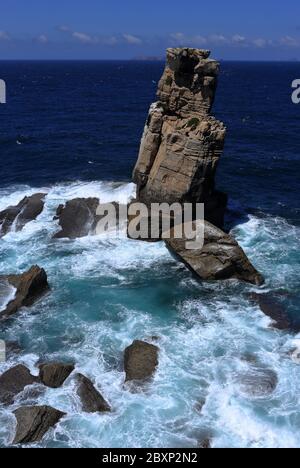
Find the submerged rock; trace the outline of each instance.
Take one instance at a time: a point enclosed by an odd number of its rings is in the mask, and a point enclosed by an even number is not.
[[[23,391],[25,387],[38,383],[39,379],[31,375],[30,371],[26,367],[22,365],[18,365],[5,372],[0,376],[0,402],[7,405],[11,405],[14,401],[15,397]]]
[[[23,306],[27,307],[32,305],[38,299],[50,289],[45,270],[37,266],[33,266],[28,271],[23,273],[24,274],[0,276],[0,279],[4,279],[16,289],[15,296],[6,306],[1,312],[0,318],[6,318],[13,315]]]
[[[203,440],[199,442],[199,447],[197,448],[202,449],[211,449],[212,447],[212,443],[211,439],[207,438],[208,439],[203,439]]]
[[[38,442],[42,440],[42,439],[49,429],[55,426],[65,414],[62,412],[48,406],[34,406],[30,407],[22,407],[13,412],[17,421],[17,428],[13,444],[22,444]]]
[[[276,373],[272,370],[256,366],[254,366],[249,369],[249,371],[241,375],[238,379],[238,383],[241,391],[245,394],[255,398],[262,398],[271,395],[275,390],[277,386],[278,382],[278,378]]]
[[[239,279],[257,285],[262,285],[264,281],[263,277],[254,267],[250,262],[244,252],[233,238],[208,222],[204,223],[204,246],[200,249],[194,249],[190,250],[185,247],[188,240],[184,234],[182,239],[176,239],[174,236],[174,228],[166,235],[170,238],[166,240],[166,244],[170,251],[180,260],[199,278],[203,280],[216,280]],[[182,225],[182,231],[185,232],[185,225]]]
[[[282,330],[287,330],[294,333],[299,333],[300,329],[300,325],[294,322],[292,318],[289,315],[285,307],[279,299],[280,295],[273,293],[259,294],[255,293],[251,293],[250,300],[258,304],[261,310],[264,314],[272,319],[273,323],[273,327]]]
[[[61,363],[48,363],[39,365],[40,372],[39,374],[41,382],[45,385],[51,388],[58,388],[62,386],[65,381],[70,375],[74,371],[75,367],[74,365]]]
[[[137,186],[137,200],[149,205],[153,203],[205,203],[206,219],[218,226],[223,227],[224,215],[227,204],[227,196],[215,189],[215,178],[217,166],[224,147],[226,130],[225,125],[209,115],[214,100],[219,70],[218,62],[209,59],[210,51],[187,48],[167,49],[167,61],[165,70],[159,84],[157,93],[158,101],[150,107],[149,114],[142,139],[138,160],[133,173],[133,179]]]
[[[24,198],[18,205],[14,206],[10,206],[0,213],[0,237],[2,237],[12,230],[17,231],[21,231],[26,224],[31,221],[35,220],[38,216],[43,211],[44,205],[45,193],[38,193],[31,196]]]
[[[111,408],[110,406],[88,378],[81,374],[76,374],[76,380],[78,384],[77,392],[81,400],[82,406],[83,411],[88,413],[103,412],[110,412]]]
[[[141,341],[135,340],[132,345],[126,348],[124,356],[124,367],[126,374],[126,382],[131,381],[145,381],[150,379],[153,375],[158,365],[158,359],[159,349],[157,346]]]
[[[96,212],[99,205],[99,199],[95,198],[79,198],[68,201],[64,206],[60,205],[57,210],[56,217],[59,221],[62,230],[55,234],[53,238],[67,238],[72,239],[84,237],[88,235],[94,231],[96,227]]]

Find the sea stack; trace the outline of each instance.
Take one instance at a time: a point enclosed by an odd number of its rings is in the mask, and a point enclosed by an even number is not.
[[[224,217],[228,197],[215,189],[215,178],[217,166],[224,147],[226,129],[223,123],[209,115],[214,101],[219,71],[219,62],[209,59],[210,51],[187,48],[167,49],[167,63],[162,77],[159,83],[157,95],[158,101],[151,105],[141,144],[138,160],[133,173],[133,179],[137,186],[137,197],[139,201],[149,205],[153,203],[205,203],[205,218],[217,227],[223,227]]]
[[[186,203],[192,204],[193,220],[197,220],[196,204],[204,203],[204,244],[195,250],[187,250],[185,237],[178,238],[172,227],[172,216],[169,211],[171,231],[163,230],[161,222],[159,236],[153,240],[150,229],[140,238],[147,241],[164,239],[170,252],[183,263],[201,280],[217,280],[238,279],[257,285],[263,284],[264,278],[252,265],[244,252],[233,238],[222,231],[227,203],[227,195],[215,189],[215,178],[218,165],[224,146],[226,131],[224,124],[210,115],[215,96],[219,71],[219,62],[209,59],[210,51],[187,48],[173,48],[167,50],[167,60],[164,72],[158,86],[158,101],[150,106],[149,114],[144,131],[137,163],[133,172],[133,179],[137,186],[137,202],[141,202],[149,208],[155,203],[182,206]],[[161,219],[159,209],[157,214],[151,211],[148,222],[157,216]]]

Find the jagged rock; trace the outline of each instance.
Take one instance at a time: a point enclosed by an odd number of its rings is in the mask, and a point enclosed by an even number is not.
[[[119,226],[120,209],[127,206],[114,202],[101,204],[98,198],[78,199],[69,200],[65,205],[59,205],[56,212],[55,220],[58,220],[62,230],[55,234],[53,238],[67,238],[72,239],[84,237],[90,235],[101,234],[98,228],[98,223],[108,214],[107,210],[114,206],[116,217],[116,226]],[[100,215],[100,209],[102,209],[103,215]],[[126,215],[124,220],[126,222]]]
[[[157,346],[141,341],[135,340],[132,345],[126,348],[124,358],[124,367],[126,374],[126,382],[131,381],[146,381],[152,377],[158,365],[158,357],[159,349]]]
[[[78,385],[77,392],[81,400],[82,406],[83,411],[88,413],[103,412],[110,412],[111,410],[110,406],[94,386],[88,378],[81,374],[77,374],[76,378]]]
[[[263,294],[251,293],[250,298],[253,302],[257,303],[263,313],[272,319],[273,323],[273,327],[282,330],[287,330],[296,333],[300,331],[299,323],[295,323],[288,313],[286,309],[279,299],[278,295],[275,293],[269,293]]]
[[[4,310],[1,313],[0,318],[6,318],[16,313],[21,307],[25,306],[27,307],[32,305],[38,299],[50,289],[47,279],[47,275],[44,269],[37,266],[33,266],[26,272],[22,274],[0,276],[0,280],[5,280],[16,289],[15,296],[6,306]]]
[[[22,407],[13,412],[17,421],[17,428],[13,444],[24,444],[38,442],[42,440],[42,439],[49,429],[55,426],[65,414],[62,412],[48,406],[34,406],[30,407]]]
[[[148,118],[142,139],[138,160],[133,173],[133,179],[137,186],[137,196],[138,200],[149,205],[154,202],[171,204],[175,202],[205,203],[206,219],[219,226],[223,225],[225,211],[227,203],[227,196],[215,190],[215,175],[220,156],[223,150],[226,131],[225,125],[209,115],[214,100],[219,70],[219,65],[216,61],[208,59],[210,52],[201,50],[185,48],[183,49],[168,49],[166,67],[158,87],[158,101],[151,106]]]
[[[211,439],[207,438],[208,439],[203,439],[203,440],[199,442],[199,449],[211,449],[212,447],[211,445],[212,443]]]
[[[204,222],[204,246],[200,249],[195,249],[187,250],[186,245],[187,239],[184,234],[181,240],[174,238],[174,228],[167,235],[166,244],[170,251],[180,260],[199,278],[203,280],[216,280],[237,279],[258,285],[262,285],[264,281],[263,277],[252,265],[244,252],[233,238],[208,222]],[[182,225],[183,231],[185,233],[185,225]]]
[[[45,385],[51,388],[58,388],[62,386],[65,381],[74,370],[75,366],[71,364],[57,363],[47,363],[39,365],[40,372],[39,374],[41,382]]]
[[[247,373],[240,375],[238,379],[238,383],[242,392],[243,393],[251,397],[258,398],[266,397],[274,392],[276,388],[278,383],[278,379],[277,375],[273,370],[260,367],[256,366],[252,366]]]
[[[0,402],[7,405],[11,405],[13,402],[16,396],[22,392],[26,386],[32,385],[40,380],[39,379],[31,375],[30,371],[26,367],[22,365],[18,365],[5,372],[0,376]]]
[[[20,345],[19,342],[15,341],[7,341],[9,342],[5,342],[5,344],[6,358],[9,359],[13,356],[20,354],[22,350]]]
[[[18,205],[14,206],[10,206],[0,213],[0,237],[2,237],[12,230],[12,227],[16,231],[21,231],[26,224],[31,221],[36,219],[39,214],[43,211],[44,205],[45,193],[39,193],[28,197],[25,197]]]
[[[63,208],[62,204],[58,207],[56,215],[59,221],[62,230],[55,234],[53,238],[67,238],[72,239],[84,237],[88,235],[94,231],[96,226],[96,213],[99,203],[99,199],[95,198],[89,198],[85,199],[81,198],[77,198],[67,202]]]

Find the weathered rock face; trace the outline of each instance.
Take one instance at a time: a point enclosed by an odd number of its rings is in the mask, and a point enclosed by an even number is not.
[[[37,266],[33,266],[26,272],[22,274],[1,276],[0,279],[6,280],[11,285],[16,288],[15,297],[7,305],[5,309],[1,312],[0,319],[9,317],[17,312],[22,306],[31,306],[33,303],[50,289],[47,279],[47,275],[44,269]]]
[[[124,217],[124,222],[126,222],[127,206],[116,202],[106,203],[101,203],[98,198],[89,198],[85,199],[74,199],[67,202],[66,205],[60,205],[57,209],[56,215],[54,219],[59,221],[62,230],[55,234],[53,238],[67,238],[72,239],[79,238],[91,235],[101,234],[98,223],[104,218],[107,222],[107,217],[111,212],[112,207],[115,210],[113,214],[116,221],[116,227],[123,221],[122,216]]]
[[[223,225],[224,214],[227,203],[227,196],[215,190],[215,175],[217,167],[224,145],[226,130],[223,124],[209,115],[214,100],[219,70],[219,64],[215,61],[208,58],[210,54],[207,50],[187,49],[167,49],[167,64],[158,88],[158,101],[151,106],[148,118],[142,139],[139,157],[133,173],[133,179],[137,186],[138,200],[146,204],[166,202],[170,204],[176,202],[205,203],[206,209],[206,219],[219,226]]]
[[[83,411],[88,413],[103,412],[110,412],[111,410],[110,406],[103,397],[96,389],[92,383],[88,378],[81,374],[77,374],[76,378],[78,385],[77,392],[81,400],[82,406]]]
[[[96,213],[99,203],[99,199],[93,198],[81,199],[79,198],[68,201],[65,206],[59,205],[57,212],[57,217],[58,219],[62,230],[55,234],[53,238],[67,238],[72,239],[84,237],[93,232],[96,226]]]
[[[46,194],[42,193],[38,193],[33,195],[29,197],[25,197],[18,205],[9,207],[0,213],[0,237],[2,237],[12,230],[21,231],[26,224],[31,221],[36,219],[39,214],[43,211],[44,205],[44,199]]]
[[[278,378],[276,373],[270,369],[268,369],[256,366],[252,366],[247,373],[243,374],[238,378],[238,382],[240,389],[243,393],[248,395],[254,398],[260,398],[268,396],[274,392],[278,384]]]
[[[280,294],[272,293],[259,294],[255,293],[251,293],[250,298],[251,301],[257,303],[264,314],[272,319],[273,323],[273,327],[282,330],[287,330],[294,333],[299,333],[300,329],[299,323],[295,322],[289,315],[285,306],[281,303],[280,299],[282,299]]]
[[[126,348],[124,358],[124,367],[126,374],[126,382],[131,381],[145,381],[150,379],[153,375],[158,365],[158,359],[159,349],[157,346],[141,341],[134,341],[132,345]]]
[[[39,374],[41,382],[45,385],[51,388],[58,388],[62,386],[65,381],[70,375],[74,370],[75,366],[70,364],[56,363],[49,363],[40,365],[40,372]]]
[[[255,269],[248,259],[244,252],[233,238],[208,222],[205,222],[204,229],[204,248],[188,250],[186,246],[187,239],[183,234],[183,238],[179,239],[174,238],[174,229],[169,233],[170,238],[166,240],[166,244],[170,251],[178,258],[194,273],[202,280],[215,280],[238,279],[257,285],[263,284],[264,280],[260,273]]]
[[[11,405],[13,402],[16,396],[22,392],[26,386],[32,385],[38,382],[39,379],[31,375],[30,371],[26,367],[22,365],[18,365],[10,369],[4,373],[0,377],[0,402],[7,405]]]
[[[22,444],[40,442],[48,430],[56,425],[65,414],[53,408],[46,406],[33,406],[31,407],[22,407],[13,412],[17,421],[17,428],[13,444]]]

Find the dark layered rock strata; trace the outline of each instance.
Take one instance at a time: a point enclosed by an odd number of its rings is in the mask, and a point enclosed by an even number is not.
[[[85,199],[81,198],[77,198],[69,201],[64,206],[60,205],[57,210],[56,217],[58,219],[61,230],[53,236],[56,238],[67,238],[72,239],[84,237],[94,232],[96,225],[96,213],[99,203],[99,199],[95,198],[89,198]]]
[[[182,228],[183,237],[179,239],[174,237],[174,228],[166,235],[170,238],[166,239],[166,245],[174,256],[181,261],[201,280],[220,280],[235,279],[242,280],[257,285],[262,285],[264,281],[262,276],[249,261],[245,253],[233,238],[208,222],[204,222],[204,244],[202,248],[196,249],[187,249],[187,244],[188,240],[184,234],[184,224]]]
[[[98,412],[101,413],[106,412],[110,412],[111,410],[110,406],[88,378],[81,374],[77,374],[76,379],[78,387],[77,388],[77,393],[80,398],[82,405],[82,411],[89,413],[94,413]]]
[[[134,341],[131,346],[127,347],[125,351],[124,358],[124,367],[126,374],[126,382],[131,381],[138,381],[143,382],[148,380],[153,376],[158,365],[158,359],[159,349],[157,346],[141,341]]]
[[[57,363],[46,363],[39,366],[40,371],[39,374],[41,382],[48,387],[53,388],[58,388],[62,386],[65,381],[75,369],[75,366],[71,364]]]
[[[170,204],[175,202],[184,203],[206,203],[206,219],[221,227],[223,223],[227,199],[226,195],[215,190],[215,174],[224,145],[226,130],[225,125],[209,115],[214,100],[219,70],[219,63],[209,59],[210,51],[184,48],[186,49],[168,49],[166,67],[159,84],[157,93],[158,101],[151,105],[142,140],[138,160],[133,173],[133,179],[137,186],[137,199],[146,204],[166,202]]]
[[[33,266],[28,271],[21,274],[0,276],[0,279],[5,280],[16,289],[15,296],[7,305],[3,311],[1,311],[0,319],[7,318],[17,312],[21,307],[25,306],[27,307],[33,305],[36,300],[37,300],[50,289],[49,286],[45,270],[37,266]]]
[[[34,384],[39,382],[39,379],[31,375],[30,371],[26,367],[22,365],[18,365],[5,372],[0,376],[0,403],[10,405],[14,402],[14,400],[26,387]]]
[[[38,193],[33,195],[29,197],[25,197],[18,205],[14,206],[10,206],[0,213],[0,238],[2,237],[12,230],[17,231],[21,231],[26,224],[31,221],[35,220],[43,210],[44,206],[44,201],[46,194],[42,193]]]
[[[41,441],[50,428],[54,427],[65,415],[64,413],[48,406],[34,406],[30,407],[22,407],[17,409],[14,413],[17,423],[16,433],[12,444],[24,444],[37,442]]]

